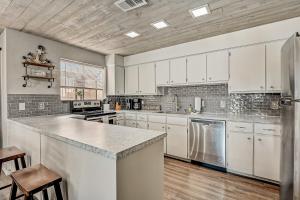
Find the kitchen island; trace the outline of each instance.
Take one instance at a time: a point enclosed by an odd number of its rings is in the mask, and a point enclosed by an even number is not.
[[[64,192],[64,199],[79,200],[85,199],[94,200],[158,200],[163,199],[163,140],[167,133],[112,125],[76,119],[71,115],[65,115],[63,116],[45,116],[10,119],[8,121],[8,131],[7,146],[16,146],[27,152],[26,163],[30,165],[41,163],[60,174],[64,180],[62,187]]]

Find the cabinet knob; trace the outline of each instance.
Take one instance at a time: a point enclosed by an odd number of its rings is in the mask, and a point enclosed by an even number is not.
[[[251,140],[251,138],[249,137],[246,139]]]
[[[270,86],[271,89],[274,89],[274,86]]]
[[[260,89],[264,89],[264,87],[262,86],[260,86]]]
[[[206,78],[202,78],[203,82],[205,79]]]
[[[213,78],[209,77],[209,81],[210,80]]]
[[[166,127],[162,126],[163,129]]]
[[[259,137],[258,141],[262,141],[261,137],[260,139]]]
[[[170,127],[167,128],[170,129]]]

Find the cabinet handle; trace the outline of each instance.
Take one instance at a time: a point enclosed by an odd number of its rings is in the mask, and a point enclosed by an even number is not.
[[[249,137],[246,139],[251,140],[251,138]]]
[[[210,80],[213,78],[209,77],[209,81]]]
[[[245,129],[247,127],[238,126],[237,128],[241,129]]]
[[[206,78],[202,78],[203,82],[205,79]]]
[[[170,129],[170,127],[167,128]]]
[[[258,141],[262,141],[261,137],[260,139],[259,137]]]
[[[274,89],[274,86],[270,86],[271,89]]]
[[[173,81],[170,82],[173,83]]]
[[[166,127],[162,126],[163,129]]]
[[[264,87],[262,86],[260,86],[260,89],[264,89]]]
[[[262,129],[265,131],[270,131],[275,132],[275,130],[273,129]]]

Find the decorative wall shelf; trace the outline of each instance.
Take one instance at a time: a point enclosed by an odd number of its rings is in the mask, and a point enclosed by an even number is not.
[[[34,66],[42,67],[50,69],[52,68],[53,70],[55,67],[56,66],[49,64],[39,63],[24,61],[26,62],[23,62],[24,67],[31,66],[29,65]]]

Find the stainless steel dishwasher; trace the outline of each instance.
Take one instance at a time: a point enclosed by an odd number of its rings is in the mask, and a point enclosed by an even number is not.
[[[189,126],[189,158],[192,160],[220,167],[225,168],[226,159],[225,152],[226,147],[225,138],[226,137],[225,132],[225,121],[209,120],[200,119],[196,118],[191,118]]]

